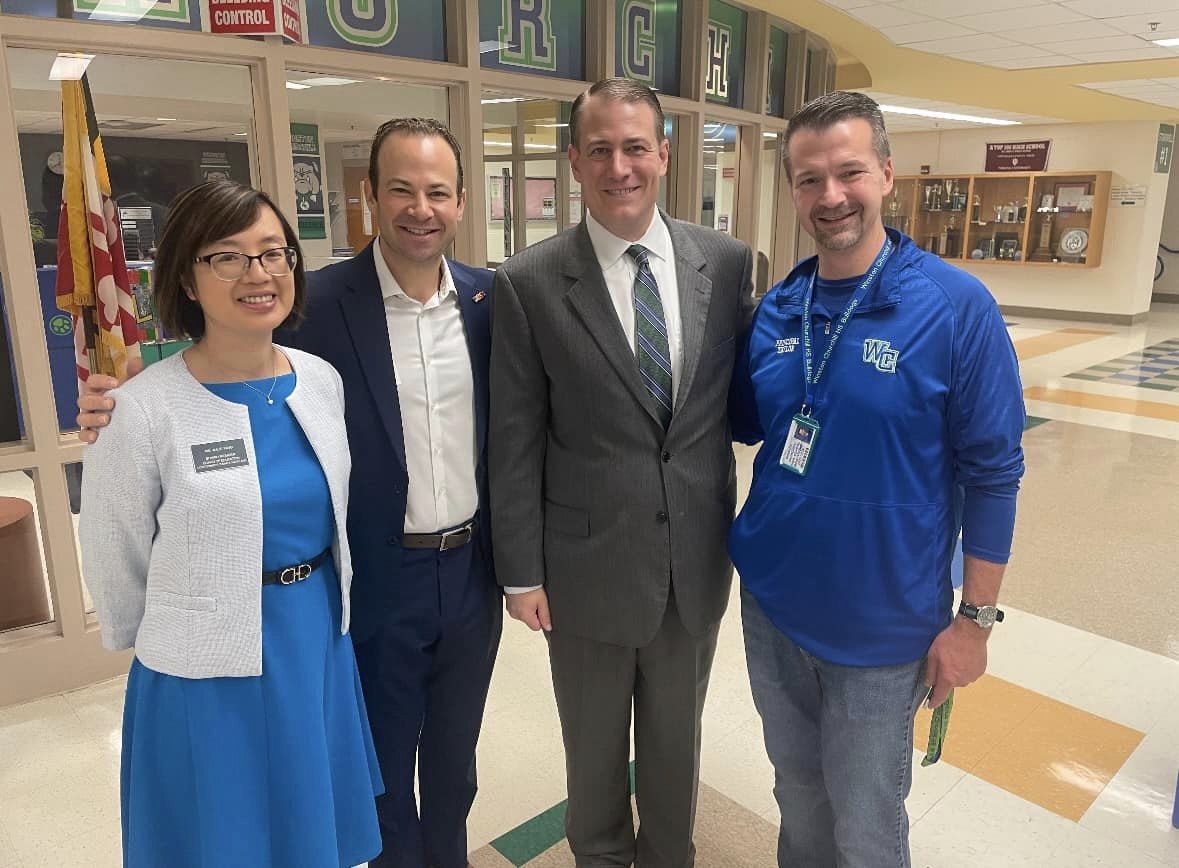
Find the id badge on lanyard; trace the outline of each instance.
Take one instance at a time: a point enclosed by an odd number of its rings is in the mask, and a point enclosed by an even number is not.
[[[815,403],[816,388],[820,381],[835,347],[854,311],[863,302],[892,251],[893,246],[891,238],[887,238],[877,258],[840,317],[827,345],[819,366],[815,370],[811,317],[817,268],[813,272],[804,298],[801,323],[803,352],[805,394],[803,406],[793,417],[779,461],[781,467],[802,477],[808,472],[822,427],[813,414]]]

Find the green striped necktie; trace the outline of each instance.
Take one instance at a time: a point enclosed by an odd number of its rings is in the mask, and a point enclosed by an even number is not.
[[[648,249],[636,243],[628,248],[627,253],[637,264],[637,272],[633,287],[636,353],[643,382],[655,401],[660,420],[666,430],[672,417],[672,368],[670,359],[669,338],[658,286],[648,262]]]

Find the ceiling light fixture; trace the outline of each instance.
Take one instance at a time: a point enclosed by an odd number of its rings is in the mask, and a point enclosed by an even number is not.
[[[530,101],[530,98],[520,97],[505,97],[501,98],[489,98],[481,99],[481,104],[485,105],[490,104],[497,104]]]
[[[985,117],[972,115],[900,106],[886,105],[882,104],[878,106],[881,111],[886,113],[922,117],[943,120],[948,120],[997,126],[1021,125],[1021,121]]]
[[[152,8],[156,3],[148,3],[139,5],[134,11],[129,11],[126,0],[98,0],[98,2],[89,13],[88,17],[93,20],[106,20],[119,21],[125,23],[135,23],[142,19]]]
[[[49,80],[56,81],[80,80],[83,76],[95,55],[82,53],[59,53],[54,61],[49,74]]]
[[[286,81],[286,89],[296,90],[309,89],[310,85],[303,83],[295,81]]]
[[[315,76],[293,82],[288,81],[288,87],[293,83],[306,87],[337,86],[361,83],[357,80],[348,78],[333,76]]]
[[[1179,46],[1179,37],[1173,37],[1171,38],[1166,38],[1151,41],[1155,44],[1164,47],[1174,47]]]

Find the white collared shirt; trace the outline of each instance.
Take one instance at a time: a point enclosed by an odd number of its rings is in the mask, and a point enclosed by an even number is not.
[[[443,261],[439,291],[423,304],[406,295],[385,263],[378,240],[372,247],[383,298],[401,415],[409,482],[404,528],[405,533],[433,533],[456,526],[470,519],[477,511],[475,406],[473,375],[457,292],[447,264]]]
[[[648,229],[639,241],[631,242],[615,236],[604,227],[589,213],[586,219],[587,230],[611,299],[630,347],[635,350],[635,315],[633,289],[638,269],[637,263],[625,252],[635,242],[649,250],[648,263],[658,286],[669,338],[670,359],[672,367],[672,395],[673,401],[680,385],[683,352],[680,307],[674,250],[668,229],[660,214],[656,212]]]

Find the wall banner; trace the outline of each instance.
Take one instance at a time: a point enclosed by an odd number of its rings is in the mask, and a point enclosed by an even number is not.
[[[323,175],[318,130],[318,126],[313,124],[290,123],[290,127],[293,168],[298,220],[298,234],[301,239],[326,239],[325,198],[322,179]]]
[[[743,10],[718,0],[710,0],[707,39],[708,48],[705,72],[705,96],[707,101],[739,108],[743,106],[745,47],[746,43],[747,13]]]
[[[679,0],[616,0],[616,75],[645,83],[664,94],[678,95],[680,91],[680,72],[681,14]]]
[[[1047,140],[994,143],[987,143],[986,149],[985,172],[1034,172],[1046,170],[1051,141]]]

